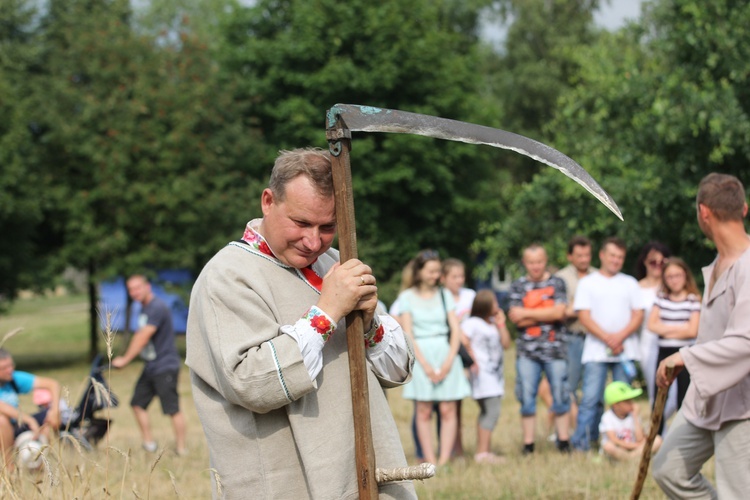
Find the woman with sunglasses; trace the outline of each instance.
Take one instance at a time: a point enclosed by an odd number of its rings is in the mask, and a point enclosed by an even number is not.
[[[411,381],[404,387],[403,398],[416,401],[416,419],[417,433],[426,462],[445,465],[450,459],[457,433],[457,402],[470,395],[470,386],[464,374],[460,359],[457,355],[460,341],[460,329],[455,313],[455,305],[450,292],[439,288],[441,267],[438,253],[431,250],[422,250],[414,260],[411,286],[399,296],[400,320],[404,331],[412,338],[416,360]],[[431,426],[433,403],[437,403],[441,421],[440,436],[440,457],[436,459]]]
[[[653,403],[655,396],[655,370],[657,365],[658,347],[658,335],[650,331],[647,326],[651,309],[656,299],[658,291],[661,285],[661,275],[665,259],[672,255],[670,249],[663,243],[656,241],[650,241],[642,247],[635,265],[635,278],[639,281],[642,303],[644,307],[644,318],[639,339],[640,345],[640,360],[641,370],[645,379],[649,400]],[[670,404],[667,404],[667,410],[670,410]],[[673,405],[670,411],[674,411]]]

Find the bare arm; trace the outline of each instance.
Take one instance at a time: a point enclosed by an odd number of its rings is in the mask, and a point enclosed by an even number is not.
[[[611,442],[619,447],[624,449],[631,450],[637,448],[637,443],[635,443],[619,439],[617,436],[615,431],[607,431],[606,433],[608,438]]]
[[[112,366],[116,368],[122,368],[128,364],[143,350],[157,330],[156,326],[147,324],[135,332],[124,354],[120,356],[116,357],[112,360]]]
[[[551,307],[537,308],[512,307],[509,312],[510,319],[519,327],[532,326],[541,322],[547,323],[564,320],[565,316],[566,305],[563,303],[558,303]]]
[[[9,419],[26,424],[33,433],[36,438],[39,434],[39,430],[40,428],[38,423],[34,417],[28,414],[22,412],[18,409],[7,403],[0,401],[0,415],[3,415]]]
[[[694,311],[687,322],[676,324],[669,324],[659,321],[659,331],[654,330],[649,327],[653,332],[667,339],[691,339],[697,336],[700,317],[700,311]]]
[[[453,311],[448,311],[447,313],[449,328],[450,326],[450,349],[440,368],[440,381],[444,378],[451,369],[455,357],[458,352],[460,346],[462,333],[456,316]]]
[[[509,349],[511,342],[511,338],[508,330],[506,324],[506,318],[504,312],[500,309],[495,316],[495,323],[499,332],[501,345],[505,349]]]
[[[589,332],[597,338],[606,343],[610,335],[602,329],[593,319],[591,316],[591,311],[587,309],[583,310],[579,310],[579,319],[581,323],[586,329]]]

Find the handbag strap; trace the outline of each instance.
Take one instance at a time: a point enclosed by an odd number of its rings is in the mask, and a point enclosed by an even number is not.
[[[448,328],[448,332],[447,334],[450,338],[451,330],[450,323],[448,317],[447,305],[446,304],[444,292],[444,287],[439,287],[438,291],[440,295],[444,311],[445,312],[446,324]]]

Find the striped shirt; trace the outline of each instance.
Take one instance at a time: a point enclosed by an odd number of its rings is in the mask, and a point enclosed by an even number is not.
[[[700,312],[701,306],[700,300],[695,294],[689,294],[683,301],[673,301],[666,296],[660,293],[657,297],[654,306],[659,306],[659,317],[662,322],[668,325],[678,325],[688,323],[693,312]],[[660,337],[658,343],[659,347],[680,347],[693,345],[696,339],[668,339]]]

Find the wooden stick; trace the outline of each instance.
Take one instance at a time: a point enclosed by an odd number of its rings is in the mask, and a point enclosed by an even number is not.
[[[354,432],[355,456],[359,498],[363,500],[377,499],[378,495],[375,460],[370,417],[368,384],[367,379],[368,372],[365,358],[364,329],[362,311],[354,311],[346,317],[347,328],[346,332],[348,348]],[[350,160],[351,141],[349,137],[329,138],[335,198],[336,218],[339,243],[340,259],[342,263],[358,257]],[[339,130],[349,132],[339,118],[336,125]]]
[[[652,447],[658,431],[662,418],[665,405],[669,390],[669,386],[665,388],[661,387],[658,390],[654,407],[651,417],[651,426],[649,430],[649,434],[644,445],[635,485],[631,495],[631,500],[638,500],[640,496],[645,480],[648,474],[648,470],[652,453]],[[674,371],[674,363],[669,363],[666,367],[666,378],[671,381]]]

